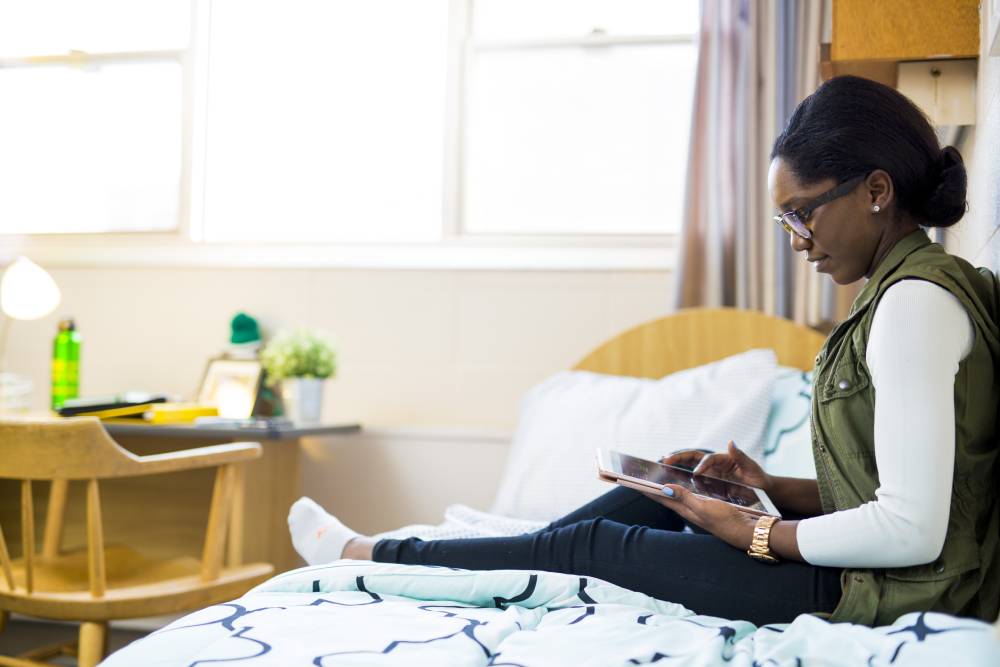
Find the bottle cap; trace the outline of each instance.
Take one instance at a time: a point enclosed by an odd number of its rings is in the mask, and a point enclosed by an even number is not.
[[[67,318],[60,321],[58,325],[58,331],[75,331],[75,323],[73,318]]]

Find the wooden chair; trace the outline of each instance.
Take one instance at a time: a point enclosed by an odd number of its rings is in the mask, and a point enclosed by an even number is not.
[[[0,525],[0,632],[12,612],[37,617],[81,622],[76,654],[80,667],[91,667],[102,659],[106,650],[108,620],[173,614],[233,599],[274,573],[271,564],[241,564],[238,545],[242,534],[242,505],[243,479],[242,463],[262,455],[258,443],[234,443],[140,457],[128,452],[112,440],[95,417],[62,420],[0,421],[0,478],[20,480],[22,558],[12,560]],[[202,555],[152,559],[124,546],[104,546],[99,482],[103,479],[141,476],[217,466]],[[64,553],[60,549],[69,482],[75,480],[86,482],[86,548]],[[37,554],[32,484],[38,481],[51,481],[41,552]],[[71,644],[39,648],[15,658],[0,656],[1,666],[22,667],[46,664],[39,661],[72,652]],[[227,563],[223,564],[227,532],[230,540]]]

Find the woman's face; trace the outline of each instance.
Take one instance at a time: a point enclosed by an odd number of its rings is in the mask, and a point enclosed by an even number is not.
[[[864,181],[857,188],[844,196],[824,204],[814,210],[805,223],[812,233],[812,239],[805,239],[790,233],[791,248],[796,252],[803,252],[815,271],[830,274],[836,283],[844,285],[852,283],[871,274],[872,264],[880,240],[880,228],[872,222],[870,194]],[[801,182],[781,158],[775,158],[771,163],[768,176],[769,191],[774,205],[780,213],[801,207],[838,184],[833,178],[806,185]]]

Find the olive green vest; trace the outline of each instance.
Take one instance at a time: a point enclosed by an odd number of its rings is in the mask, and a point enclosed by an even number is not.
[[[956,453],[949,522],[943,551],[934,562],[911,567],[878,569],[846,569],[842,575],[842,598],[829,620],[875,625],[890,624],[907,611],[934,610],[992,621],[997,618],[1000,593],[1000,508],[998,504],[998,405],[1000,401],[1000,333],[997,322],[1000,311],[1000,289],[993,274],[948,254],[919,229],[900,240],[878,267],[855,301],[848,318],[833,330],[816,359],[812,405],[812,441],[823,513],[854,508],[874,500],[879,478],[874,455],[874,406],[876,398],[865,356],[874,311],[883,294],[892,284],[905,279],[921,279],[937,284],[957,297],[967,310],[976,332],[971,350],[960,365],[955,379]]]

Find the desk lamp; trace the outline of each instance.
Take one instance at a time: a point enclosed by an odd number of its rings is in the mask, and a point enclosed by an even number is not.
[[[5,367],[6,346],[11,320],[35,320],[50,314],[59,305],[61,298],[60,290],[53,279],[46,271],[26,257],[17,257],[7,268],[0,283],[0,308],[5,316],[0,323],[0,412],[6,407],[28,407],[19,405],[26,398],[31,386],[30,380],[3,371]]]

